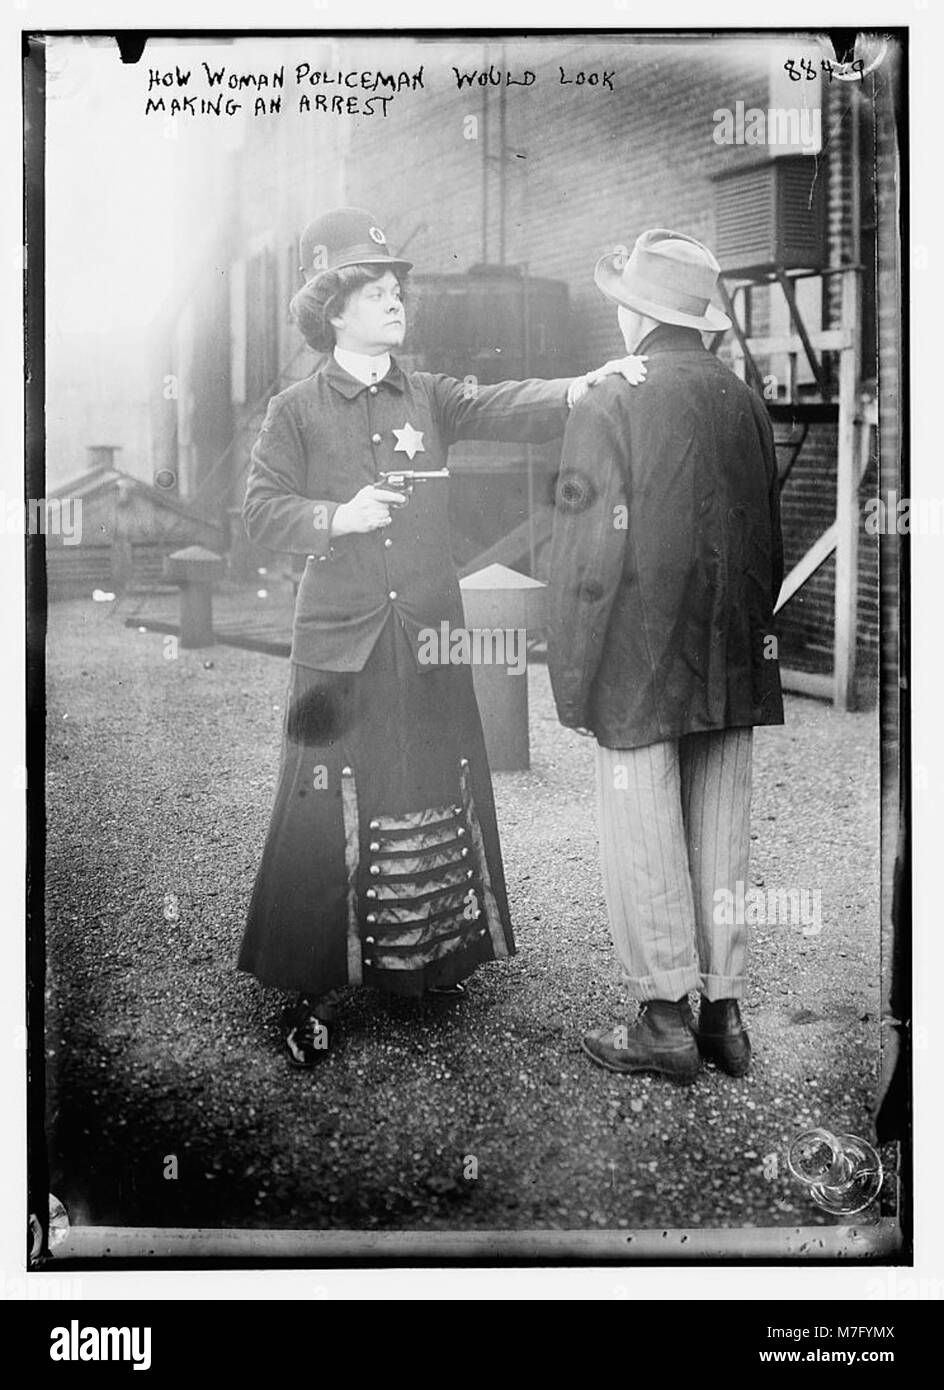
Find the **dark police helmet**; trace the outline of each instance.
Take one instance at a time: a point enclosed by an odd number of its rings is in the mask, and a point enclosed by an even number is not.
[[[385,234],[376,217],[362,209],[345,207],[333,210],[312,221],[304,230],[300,239],[300,267],[306,283],[316,279],[321,273],[356,265],[380,265],[402,274],[413,268],[411,262],[393,257],[388,247]]]

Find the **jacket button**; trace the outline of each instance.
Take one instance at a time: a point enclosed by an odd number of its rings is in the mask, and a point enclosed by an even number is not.
[[[391,548],[393,544],[392,538],[387,537],[384,541],[385,548]]]
[[[395,601],[398,596],[397,590],[390,590],[388,596],[391,601]]]
[[[369,390],[370,394],[375,395],[378,393],[378,387],[375,385],[370,385]]]
[[[378,433],[374,433],[371,438],[373,443],[376,445],[382,442],[382,436]]]

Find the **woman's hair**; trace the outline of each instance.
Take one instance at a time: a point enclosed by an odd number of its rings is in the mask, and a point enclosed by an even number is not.
[[[322,273],[302,287],[293,297],[290,303],[290,312],[310,348],[320,352],[331,352],[335,342],[335,332],[330,320],[342,313],[350,296],[369,282],[380,279],[388,270],[382,265],[354,265]],[[397,274],[402,293],[405,289],[406,274]]]

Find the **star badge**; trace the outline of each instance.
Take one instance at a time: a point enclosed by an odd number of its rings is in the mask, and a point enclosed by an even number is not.
[[[392,429],[397,441],[393,452],[401,451],[405,452],[411,462],[417,452],[425,452],[425,447],[423,443],[423,432],[417,430],[408,422],[400,429]]]

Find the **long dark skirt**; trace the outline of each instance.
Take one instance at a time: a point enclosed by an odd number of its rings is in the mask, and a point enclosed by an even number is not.
[[[391,616],[362,671],[342,674],[292,665],[275,802],[237,965],[267,984],[316,996],[346,984],[367,985],[398,994],[418,994],[430,986],[452,984],[469,976],[481,962],[514,953],[489,769],[469,667],[438,666],[419,672],[398,622]]]

